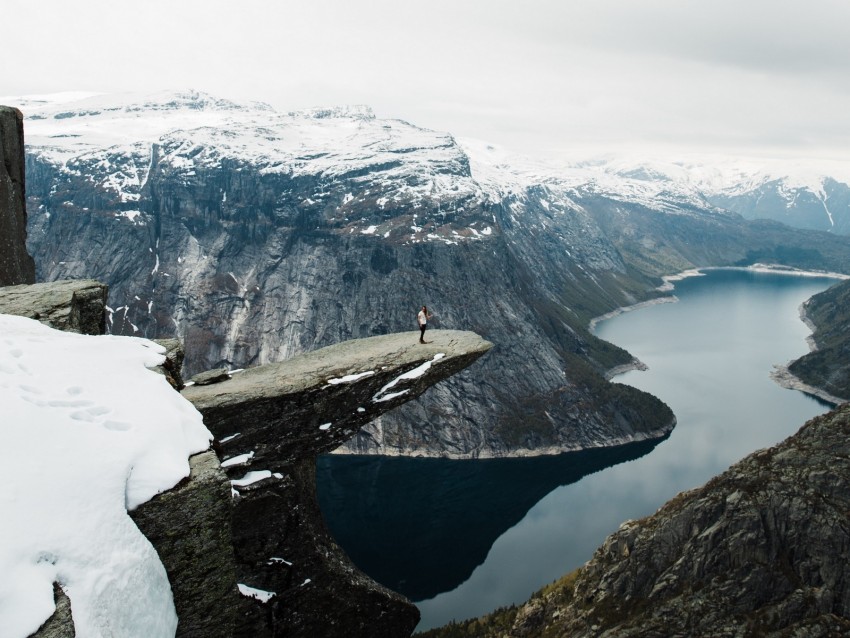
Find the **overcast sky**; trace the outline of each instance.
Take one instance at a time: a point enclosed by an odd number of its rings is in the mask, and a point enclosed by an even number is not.
[[[73,90],[134,91],[193,88],[239,101],[261,100],[281,110],[354,103],[371,105],[379,117],[399,118],[464,137],[475,137],[530,154],[627,151],[710,152],[850,158],[850,2],[843,0],[427,0],[412,3],[405,0],[145,0],[4,0],[4,54],[0,63],[0,96]]]

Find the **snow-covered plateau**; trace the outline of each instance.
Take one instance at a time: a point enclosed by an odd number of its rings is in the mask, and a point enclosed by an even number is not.
[[[71,600],[77,636],[92,638],[115,636],[144,638],[174,636],[177,621],[169,582],[156,551],[130,518],[128,512],[189,475],[188,457],[209,447],[211,436],[194,407],[174,391],[163,376],[149,369],[164,362],[164,348],[147,340],[130,337],[81,335],[57,331],[30,319],[0,314],[0,433],[4,442],[0,454],[0,545],[0,627],[4,638],[26,638],[54,612],[53,583],[58,582]]]

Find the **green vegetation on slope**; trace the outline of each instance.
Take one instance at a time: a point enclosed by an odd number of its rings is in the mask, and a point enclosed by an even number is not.
[[[498,609],[484,616],[459,622],[452,622],[444,626],[416,634],[417,638],[502,638],[509,635],[514,628],[535,629],[534,635],[543,638],[553,638],[558,635],[555,627],[542,625],[540,616],[544,605],[555,607],[565,605],[572,599],[576,580],[580,572],[580,568],[564,576],[534,593],[526,604],[521,606],[513,605]]]

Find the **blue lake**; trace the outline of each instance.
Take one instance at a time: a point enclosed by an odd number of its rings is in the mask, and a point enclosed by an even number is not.
[[[671,436],[664,441],[538,458],[471,461],[332,456],[321,457],[318,466],[318,498],[332,535],[364,572],[415,601],[423,614],[419,630],[483,614],[501,606],[523,601],[533,592],[586,562],[600,543],[624,521],[648,515],[680,491],[696,487],[751,452],[778,442],[830,407],[797,391],[783,389],[768,377],[775,364],[783,364],[806,353],[808,330],[797,312],[802,301],[836,283],[836,279],[720,269],[676,282],[678,302],[653,305],[598,323],[595,334],[628,350],[648,366],[648,371],[630,371],[614,379],[657,395],[671,407],[679,421]]]

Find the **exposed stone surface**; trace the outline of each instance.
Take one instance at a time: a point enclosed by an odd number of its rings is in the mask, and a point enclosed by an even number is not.
[[[316,503],[315,486],[315,458],[291,464],[282,479],[259,484],[256,490],[242,490],[242,496],[236,501],[234,517],[234,545],[238,559],[239,582],[266,591],[275,592],[276,596],[266,603],[241,596],[235,637],[254,638],[277,636],[308,638],[397,638],[411,635],[419,619],[419,610],[404,597],[380,585],[358,570],[328,534]]]
[[[182,375],[182,367],[185,355],[182,343],[176,339],[156,339],[155,342],[166,348],[164,364],[154,369],[164,375],[172,386],[177,390],[181,390],[184,386]]]
[[[677,496],[649,518],[625,523],[604,542],[585,566],[559,584],[545,589],[516,612],[508,636],[586,637],[747,636],[850,636],[850,406],[846,405],[808,422],[798,433],[770,449],[755,452],[702,487]],[[463,634],[470,636],[495,636],[488,628]]]
[[[153,498],[129,513],[139,528],[157,550],[169,577],[178,619],[177,636],[185,638],[229,638],[233,632],[235,612],[235,573],[230,521],[232,507],[230,485],[214,451],[209,451],[190,457],[191,476],[176,487]]]
[[[230,375],[228,369],[224,367],[202,372],[195,375],[191,378],[191,382],[195,385],[199,386],[215,384],[230,379]]]
[[[23,316],[34,319],[59,330],[96,335],[105,333],[105,307],[107,296],[107,286],[94,280],[64,280],[30,285],[19,285],[0,288],[0,313]]]
[[[27,217],[25,195],[25,173],[23,123],[23,115],[18,109],[0,105],[0,286],[35,283],[35,264],[26,247]]]
[[[411,634],[419,619],[419,612],[410,601],[378,584],[357,569],[327,533],[315,494],[315,457],[351,436],[364,422],[421,394],[426,388],[465,367],[487,352],[493,345],[469,332],[433,331],[428,345],[418,345],[416,332],[343,343],[284,362],[241,372],[228,381],[206,386],[188,386],[183,394],[196,403],[214,433],[240,434],[216,442],[231,480],[225,474],[215,452],[209,451],[190,457],[191,476],[172,489],[161,493],[129,514],[155,547],[169,576],[178,618],[178,638],[260,638],[269,636],[394,638]],[[74,634],[69,600],[56,586],[57,611],[35,635],[39,638],[71,638]],[[240,593],[237,584],[275,594],[266,602]],[[179,378],[179,344],[168,344],[175,375]],[[251,480],[249,472],[259,472],[258,480]]]
[[[50,617],[35,633],[31,635],[31,638],[75,638],[75,632],[73,624],[70,599],[68,597],[58,584],[54,583],[54,599],[56,606],[56,610]]]
[[[326,531],[315,493],[315,457],[351,437],[365,422],[421,394],[426,388],[471,364],[491,348],[490,343],[467,331],[432,331],[427,345],[418,344],[418,331],[345,342],[285,361],[235,373],[230,380],[211,385],[186,387],[181,394],[193,402],[216,437],[223,464],[234,485],[233,541],[237,560],[237,579],[240,584],[274,594],[266,603],[243,595],[239,607],[235,636],[255,638],[266,636],[354,636],[391,638],[409,635],[419,620],[419,611],[408,600],[372,581],[353,566]]]
[[[333,450],[361,427],[381,414],[419,395],[430,386],[468,366],[491,348],[491,344],[472,332],[446,330],[429,331],[427,345],[418,344],[419,332],[400,333],[344,342],[273,364],[247,369],[218,384],[186,387],[181,393],[204,414],[204,422],[220,442],[223,458],[253,451],[251,464],[273,470],[303,458]],[[428,362],[434,362],[421,375],[410,380],[399,377]],[[230,441],[221,440],[237,433],[238,437]],[[385,387],[398,378],[397,384],[390,388]]]

